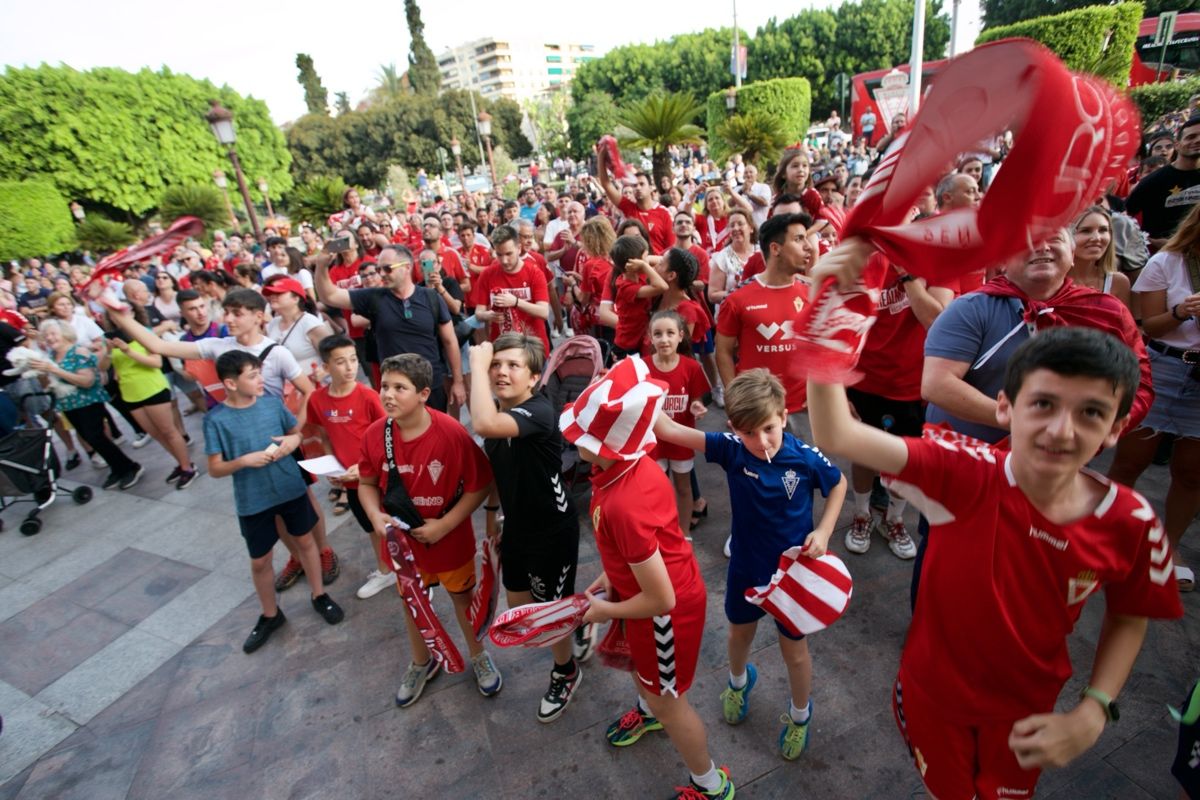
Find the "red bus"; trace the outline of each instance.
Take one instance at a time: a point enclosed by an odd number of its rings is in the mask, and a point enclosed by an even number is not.
[[[1162,73],[1157,68],[1163,51],[1161,42],[1155,45],[1155,35],[1158,25],[1158,17],[1143,18],[1135,42],[1130,80],[1132,86],[1169,80],[1200,72],[1200,13],[1180,13],[1176,20],[1175,30],[1167,46]],[[889,89],[888,85],[902,75],[906,86],[910,66],[906,63],[891,69],[882,69],[858,74],[852,79],[851,98],[851,121],[855,140],[862,136],[860,118],[868,108],[875,113],[877,120],[872,141],[877,141],[889,131],[891,120],[897,110],[907,109],[906,93],[906,88],[897,87]],[[924,92],[947,62],[943,59],[924,63],[922,73],[922,87]]]

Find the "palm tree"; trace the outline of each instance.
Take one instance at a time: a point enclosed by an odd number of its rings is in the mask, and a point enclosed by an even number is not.
[[[658,186],[663,177],[671,174],[668,147],[679,144],[696,144],[702,141],[703,130],[693,122],[703,109],[692,96],[686,93],[671,93],[656,91],[639,101],[634,102],[621,109],[618,115],[617,137],[622,147],[641,149],[649,148],[652,152],[654,185]]]
[[[398,73],[395,62],[381,66],[377,74],[377,84],[372,93],[376,99],[382,103],[399,98],[406,93],[404,77]]]
[[[757,110],[741,114],[735,114],[721,121],[716,127],[714,141],[710,142],[710,146],[715,146],[721,158],[734,153],[741,153],[745,163],[760,164],[774,159],[787,143],[788,138],[781,119],[777,116]]]
[[[169,224],[181,216],[195,216],[204,223],[206,230],[213,231],[228,223],[229,217],[224,198],[219,190],[213,186],[204,184],[184,184],[170,187],[165,190],[159,204],[159,211],[164,223]]]

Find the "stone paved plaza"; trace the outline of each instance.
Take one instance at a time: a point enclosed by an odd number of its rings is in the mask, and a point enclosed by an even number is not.
[[[664,735],[655,733],[621,752],[604,743],[603,729],[634,700],[630,677],[589,662],[579,693],[560,721],[545,726],[535,720],[536,703],[548,684],[549,655],[541,651],[492,649],[506,682],[499,696],[485,700],[467,675],[439,676],[414,707],[398,710],[392,699],[408,657],[399,598],[391,591],[362,602],[353,596],[372,564],[367,540],[349,515],[326,517],[344,567],[330,594],[347,610],[345,623],[330,628],[310,608],[303,582],[281,596],[289,623],[251,657],[240,646],[259,612],[233,510],[231,481],[202,477],[185,492],[162,483],[171,465],[162,449],[154,443],[135,453],[148,467],[142,482],[129,492],[98,490],[103,474],[84,463],[68,477],[97,487],[94,501],[81,507],[64,498],[46,511],[44,531],[29,539],[18,532],[21,505],[3,513],[0,558],[0,800],[147,798],[379,798],[395,796],[469,798],[665,797],[687,774]],[[910,564],[895,560],[879,537],[866,556],[845,556],[839,529],[832,543],[855,577],[854,599],[844,619],[812,639],[815,714],[810,748],[795,764],[782,761],[775,749],[779,717],[787,707],[786,680],[770,624],[761,626],[754,657],[761,673],[748,721],[734,729],[722,722],[718,696],[727,677],[722,606],[728,497],[720,470],[702,463],[699,478],[713,509],[696,533],[695,548],[709,588],[708,624],[692,699],[707,724],[714,758],[730,767],[741,798],[905,798],[926,796],[892,720],[889,695],[907,622]],[[1153,624],[1122,700],[1122,717],[1075,765],[1043,775],[1039,796],[1056,798],[1176,799],[1179,792],[1168,771],[1176,735],[1166,710],[1200,674],[1200,594],[1184,595],[1185,621]],[[1078,674],[1063,692],[1064,703],[1071,706],[1089,668],[1104,602],[1092,600],[1071,643]],[[599,561],[588,531],[581,547],[579,589],[599,572]],[[1154,466],[1138,485],[1161,509],[1167,471]],[[1183,547],[1187,563],[1200,567],[1200,536],[1193,528]],[[715,408],[701,426],[715,431],[725,420]],[[436,604],[445,621],[452,618],[443,594]],[[192,417],[188,428],[199,439],[200,420]]]

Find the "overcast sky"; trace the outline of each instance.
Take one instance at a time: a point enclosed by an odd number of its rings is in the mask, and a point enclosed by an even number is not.
[[[133,71],[145,67],[169,69],[230,86],[240,93],[265,100],[277,124],[302,116],[305,106],[294,63],[297,52],[309,52],[330,95],[345,90],[354,103],[375,83],[379,65],[395,62],[402,73],[410,46],[402,2],[347,4],[213,0],[197,4],[139,0],[100,3],[93,0],[60,0],[48,6],[15,0],[0,0],[0,57],[5,65],[67,64],[79,70],[113,65]],[[485,36],[542,35],[548,41],[590,43],[603,47],[632,42],[650,42],[681,33],[732,24],[733,0],[678,3],[612,0],[599,4],[567,2],[500,5],[473,0],[421,2],[426,39],[434,52]],[[737,0],[738,27],[751,34],[772,15],[782,18],[804,7],[765,0]],[[960,50],[975,39],[980,26],[978,0],[962,0],[959,17]],[[814,0],[812,7],[836,5],[830,0]]]

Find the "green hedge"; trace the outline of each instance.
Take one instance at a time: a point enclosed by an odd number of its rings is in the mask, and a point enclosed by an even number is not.
[[[40,257],[72,249],[76,243],[74,227],[68,202],[51,181],[39,179],[0,182],[0,260]]]
[[[811,87],[806,77],[771,79],[743,85],[738,92],[736,112],[744,114],[754,111],[759,111],[781,119],[789,143],[802,140],[809,127],[811,111]],[[710,148],[723,149],[725,144],[716,133],[718,124],[727,116],[726,103],[726,91],[722,90],[709,95],[706,102],[706,126]]]
[[[1149,127],[1162,116],[1171,112],[1186,110],[1190,97],[1200,93],[1200,76],[1195,76],[1182,81],[1150,84],[1134,87],[1129,93],[1141,113],[1144,127]]]
[[[1005,26],[986,29],[977,40],[977,44],[1008,38],[1023,37],[1039,41],[1059,56],[1069,68],[1076,71],[1093,73],[1122,88],[1128,84],[1134,46],[1144,8],[1141,2],[1129,2],[1108,6],[1089,6],[1054,15],[1040,17]],[[1102,48],[1110,31],[1111,37],[1107,51]]]

